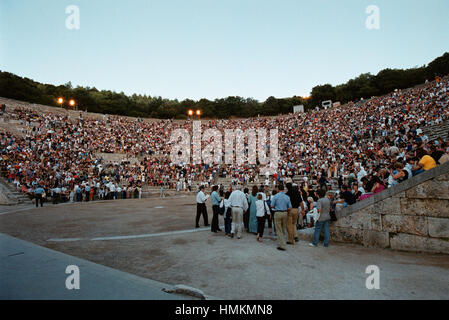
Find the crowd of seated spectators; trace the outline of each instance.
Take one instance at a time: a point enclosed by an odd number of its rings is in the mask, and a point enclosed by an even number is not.
[[[438,82],[429,82],[419,87],[406,90],[397,90],[387,95],[327,109],[272,117],[223,120],[202,120],[202,129],[212,128],[220,130],[240,128],[279,129],[279,154],[278,173],[267,176],[255,165],[187,164],[183,165],[172,163],[170,159],[170,134],[174,129],[185,128],[191,130],[191,121],[158,120],[144,121],[116,116],[104,115],[102,119],[90,117],[82,111],[76,118],[61,114],[40,112],[37,108],[8,105],[2,112],[2,116],[19,122],[20,134],[0,127],[0,167],[5,177],[22,191],[32,196],[37,186],[42,187],[48,197],[52,197],[54,202],[141,197],[144,187],[170,188],[181,190],[191,189],[194,182],[212,184],[217,176],[231,177],[237,183],[265,182],[265,185],[277,185],[297,176],[303,177],[303,190],[307,192],[313,184],[328,189],[332,180],[338,181],[340,197],[352,193],[356,201],[360,201],[398,183],[448,160],[449,145],[447,137],[431,141],[423,133],[422,128],[430,125],[441,124],[449,119],[449,78],[444,78]],[[98,154],[115,153],[137,158],[137,162],[127,161],[108,163]],[[338,205],[348,206],[354,200],[337,198]]]

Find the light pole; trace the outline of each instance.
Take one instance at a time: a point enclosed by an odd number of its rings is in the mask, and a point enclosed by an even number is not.
[[[196,114],[199,120],[201,115],[201,110],[197,109],[199,110],[196,110]]]
[[[77,110],[77,106],[76,101],[77,100],[72,99],[68,100],[68,105],[73,109]],[[64,98],[60,97],[57,99],[57,103],[61,106],[60,107],[64,108],[64,104],[65,102]]]
[[[73,109],[77,110],[76,103],[77,102],[73,99],[70,99],[69,102],[70,107],[74,108]]]
[[[61,106],[59,107],[63,107],[64,99],[60,97],[57,99],[57,103]]]
[[[190,120],[192,120],[194,112],[192,112],[194,111],[190,109],[190,111],[189,109],[187,113],[188,115]]]

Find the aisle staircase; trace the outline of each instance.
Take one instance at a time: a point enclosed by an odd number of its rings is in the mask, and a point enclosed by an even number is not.
[[[425,134],[429,139],[430,142],[439,138],[445,139],[449,139],[449,120],[446,120],[440,124],[429,126],[422,128],[423,134]]]
[[[9,205],[26,204],[30,204],[32,203],[30,198],[25,194],[24,194],[18,190],[17,190],[15,186],[7,181],[4,177],[0,177],[0,205]]]

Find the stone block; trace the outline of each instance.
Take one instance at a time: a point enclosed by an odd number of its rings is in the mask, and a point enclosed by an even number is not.
[[[315,229],[310,228],[308,229],[302,229],[297,231],[297,235],[299,239],[306,241],[310,241],[309,242],[313,240],[314,230]],[[264,237],[270,237],[264,235]]]
[[[405,191],[398,193],[395,195],[392,196],[395,198],[405,198],[406,196]]]
[[[373,205],[369,205],[371,206],[368,206],[364,208],[357,211],[357,214],[364,215],[368,215],[373,214],[373,209],[374,209]]]
[[[403,234],[390,234],[390,245],[391,249],[398,250],[418,252],[442,253],[449,254],[449,241],[441,239],[423,237],[415,235]]]
[[[382,232],[371,230],[364,230],[363,235],[363,245],[367,247],[369,247],[388,248],[390,246],[389,239],[389,233],[387,232]]]
[[[449,181],[440,181],[433,179],[425,182],[414,187],[409,189],[410,190],[405,191],[406,197],[412,199],[416,198],[435,199],[445,199],[449,200]]]
[[[430,237],[443,238],[449,239],[449,218],[435,218],[429,217],[428,220],[428,227],[429,235]]]
[[[371,215],[367,214],[365,214],[363,210],[361,210],[357,212],[342,218],[335,222],[335,226],[340,227],[348,228],[361,229],[370,229],[371,227]]]
[[[390,215],[382,216],[382,231],[390,232],[395,233],[403,233],[424,236],[428,236],[428,230],[427,217],[413,216]]]
[[[373,206],[373,214],[392,215],[400,215],[401,213],[400,204],[400,200],[402,199],[398,198],[391,197],[376,203]]]
[[[330,238],[332,241],[341,242],[348,242],[358,244],[363,244],[363,230],[360,229],[348,228],[333,226],[330,229]]]
[[[435,177],[435,180],[440,181],[449,181],[449,172],[446,173],[439,176]]]
[[[362,201],[356,203],[343,209],[337,210],[336,214],[338,219],[348,216],[354,213],[362,211],[367,213],[371,213],[372,207],[371,205],[375,202],[374,201],[373,196]]]
[[[418,199],[400,198],[401,212],[402,215],[421,216],[435,217],[440,218],[449,218],[449,200],[439,199]]]
[[[371,222],[371,229],[375,231],[382,231],[382,221],[381,214],[372,214],[371,216],[370,214]]]

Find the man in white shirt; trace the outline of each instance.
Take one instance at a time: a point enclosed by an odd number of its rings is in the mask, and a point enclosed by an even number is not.
[[[362,166],[363,165],[360,165],[356,167],[358,171],[357,176],[357,180],[359,185],[362,185],[362,183],[361,179],[366,176],[367,176],[367,172],[365,170]]]
[[[237,238],[240,239],[242,234],[243,226],[243,214],[248,208],[248,202],[245,194],[240,190],[242,185],[236,185],[235,190],[233,191],[228,199],[231,207],[232,213],[231,238],[233,238],[237,228]]]
[[[61,188],[58,186],[53,189],[52,188],[53,196],[53,204],[58,204],[60,202],[61,198],[60,196],[61,192]]]
[[[196,197],[197,207],[196,224],[196,228],[199,228],[199,221],[201,214],[203,217],[204,225],[209,227],[208,221],[208,217],[206,205],[205,203],[209,197],[208,195],[205,195],[204,190],[204,185],[201,185],[198,192]]]
[[[115,200],[116,198],[116,188],[114,184],[115,183],[110,182],[109,187],[111,195],[111,200]]]

